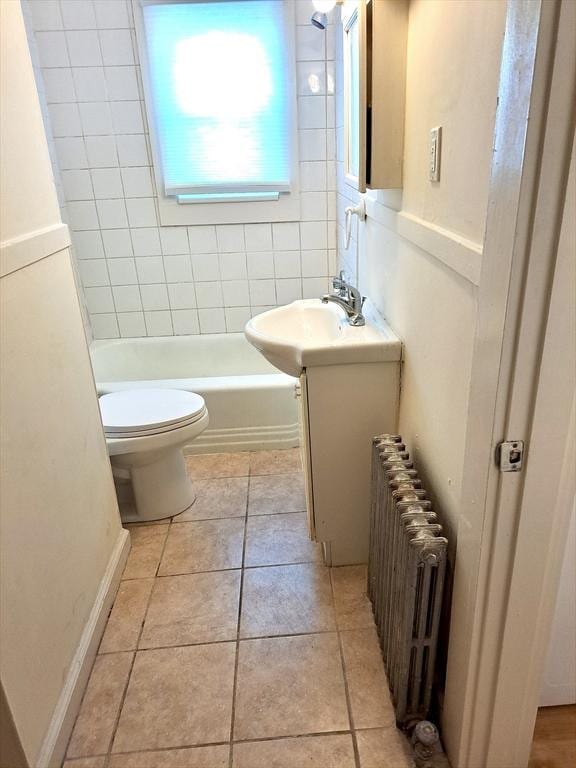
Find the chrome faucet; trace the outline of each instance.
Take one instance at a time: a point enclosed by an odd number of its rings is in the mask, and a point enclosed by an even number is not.
[[[362,313],[362,309],[365,298],[361,294],[358,289],[348,283],[345,279],[343,270],[338,277],[332,278],[332,285],[335,292],[322,296],[322,303],[334,302],[343,308],[347,315],[349,324],[353,326],[365,326],[365,319]]]

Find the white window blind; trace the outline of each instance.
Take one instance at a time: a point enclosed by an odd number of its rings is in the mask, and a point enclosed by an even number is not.
[[[165,195],[178,197],[181,202],[214,202],[220,199],[241,201],[268,199],[290,190],[292,125],[288,75],[289,70],[286,22],[283,0],[214,0],[206,2],[168,2],[160,0],[141,0],[147,52],[152,103],[149,115],[154,121],[160,154]]]

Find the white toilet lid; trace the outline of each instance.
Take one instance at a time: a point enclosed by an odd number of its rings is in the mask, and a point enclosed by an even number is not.
[[[174,428],[183,423],[188,424],[194,421],[196,417],[201,417],[205,410],[205,401],[200,395],[181,390],[165,389],[134,389],[106,394],[99,398],[100,411],[105,433],[109,435],[137,433],[142,434],[150,430],[156,432],[163,431],[169,428]]]

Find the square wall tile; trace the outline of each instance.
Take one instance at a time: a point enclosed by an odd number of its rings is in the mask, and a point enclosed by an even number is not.
[[[140,101],[115,101],[111,103],[112,120],[114,128],[115,134],[137,134],[144,133],[144,127],[141,108]]]
[[[199,327],[198,312],[194,309],[185,309],[181,310],[172,310],[172,321],[175,335],[195,335],[200,332]]]
[[[326,128],[327,124],[326,111],[326,98],[323,96],[302,96],[298,98],[298,120],[300,129],[319,129]]]
[[[288,279],[276,279],[276,287],[277,303],[280,305],[287,304],[302,298],[302,282],[300,278],[292,278]]]
[[[231,307],[225,309],[226,329],[228,333],[239,332],[243,332],[246,324],[251,317],[250,307]]]
[[[84,289],[84,294],[86,301],[87,308],[90,314],[108,313],[116,311],[115,310],[111,287],[93,287]]]
[[[249,297],[248,280],[232,280],[230,281],[223,281],[222,286],[224,302],[224,306],[228,307],[233,306],[244,306],[250,304]]]
[[[273,224],[273,241],[274,249],[282,251],[287,250],[300,250],[300,225],[296,222],[289,222],[287,223],[277,223]]]
[[[75,100],[76,96],[73,78],[71,69],[62,69],[46,69],[42,72],[46,96],[47,104],[67,102],[71,102]]]
[[[169,309],[169,303],[167,287],[165,284],[153,284],[149,285],[141,285],[140,290],[143,308],[145,310],[160,310]]]
[[[226,326],[224,310],[223,308],[207,308],[198,310],[198,315],[201,333],[226,333]]]
[[[98,218],[94,201],[77,201],[68,203],[67,210],[71,231],[80,230],[92,230],[99,229]]]
[[[76,257],[80,260],[87,259],[104,259],[104,251],[102,239],[102,235],[100,231],[83,231],[74,233],[72,237],[72,242]]]
[[[66,31],[66,39],[70,60],[71,66],[83,67],[98,66],[102,64],[102,58],[97,31]]]
[[[61,31],[38,31],[35,36],[40,64],[41,68],[66,67],[70,64],[67,50],[65,33]]]
[[[138,274],[138,279],[141,284],[152,284],[161,282],[165,282],[165,278],[162,257],[158,256],[153,256],[149,257],[136,257],[136,266]]]
[[[65,170],[61,172],[61,176],[65,197],[68,202],[75,201],[89,200],[94,198],[94,194],[89,170]]]
[[[105,168],[118,166],[118,158],[116,152],[116,147],[114,137],[110,136],[91,136],[85,138],[86,149],[88,157],[89,166],[92,168]]]
[[[134,198],[126,200],[126,207],[128,214],[128,220],[131,227],[140,227],[155,226],[157,223],[156,211],[154,198]]]
[[[216,232],[219,251],[225,253],[236,252],[245,250],[244,230],[244,225],[217,225]]]
[[[247,224],[244,226],[245,234],[245,246],[247,251],[269,251],[272,247],[272,233],[271,224]]]
[[[110,285],[110,280],[105,259],[87,259],[79,262],[78,267],[82,282],[83,288]]]
[[[96,28],[96,19],[92,0],[60,0],[61,11],[64,27],[68,30],[87,30]]]
[[[216,230],[215,226],[194,226],[188,228],[189,249],[192,254],[212,254],[217,252],[218,248],[216,236]]]
[[[221,280],[240,280],[247,278],[247,261],[245,253],[219,253],[218,258]]]
[[[113,133],[111,116],[109,107],[107,103],[99,102],[83,102],[79,104],[79,108],[83,134],[86,136],[99,135],[110,135]]]
[[[113,311],[112,313],[102,314],[90,314],[90,325],[94,339],[98,339],[119,338],[119,331],[116,314]]]
[[[276,301],[275,282],[272,278],[265,280],[249,280],[250,303],[253,306],[275,305]]]
[[[29,0],[29,7],[32,17],[34,32],[52,30],[59,30],[63,29],[63,21],[58,0]]]
[[[185,227],[166,227],[164,226],[160,228],[160,237],[163,255],[180,254],[188,254],[189,250],[187,231]]]
[[[261,251],[263,252],[247,253],[247,265],[248,277],[254,279],[260,279],[273,278],[275,274],[274,269],[274,259],[272,251]]]
[[[115,230],[102,230],[102,235],[106,257],[110,259],[131,257],[133,252],[129,229],[117,229]]]
[[[320,129],[315,129],[311,130],[303,130],[299,131],[299,156],[301,161],[322,161],[326,159],[327,155],[327,131]]]
[[[118,323],[121,337],[126,338],[146,337],[146,328],[143,312],[118,312]]]
[[[144,313],[148,336],[160,336],[173,335],[172,317],[170,311],[149,311]]]
[[[48,108],[53,137],[75,137],[82,136],[82,129],[78,105],[74,104],[50,104]]]
[[[195,285],[198,308],[208,308],[223,307],[223,299],[221,285],[220,281],[215,281],[211,282],[201,282]]]
[[[108,93],[110,101],[119,101],[138,100],[140,96],[138,86],[135,67],[127,66],[107,66],[104,70]]]
[[[166,280],[169,283],[192,282],[193,278],[190,256],[186,254],[181,255],[171,255],[163,257]]]
[[[66,170],[85,169],[88,167],[88,161],[84,139],[81,137],[68,137],[64,138],[55,138],[54,143],[60,171]]]
[[[119,199],[124,197],[119,169],[115,168],[107,168],[103,169],[93,169],[90,174],[94,191],[94,196],[98,199],[111,199],[115,198]]]
[[[103,2],[97,0],[95,4],[96,20],[98,28],[103,29],[114,29],[129,28],[131,25],[126,0],[106,0]]]
[[[276,278],[290,278],[301,277],[300,250],[296,250],[294,251],[274,251],[274,258],[275,274]]]
[[[296,55],[297,61],[323,61],[325,58],[325,35],[311,25],[305,26],[297,26],[296,31]]]
[[[301,241],[303,250],[323,249],[327,248],[327,227],[325,221],[320,221],[316,222],[301,222]]]
[[[319,191],[326,190],[327,186],[326,162],[315,161],[313,162],[300,162],[300,180],[301,190],[305,192],[310,191]]]
[[[96,203],[100,225],[104,229],[117,229],[127,227],[128,223],[126,212],[126,208],[124,199],[108,199],[106,200],[97,200]]]
[[[151,162],[149,156],[145,136],[140,133],[135,135],[118,135],[116,138],[119,162],[122,167],[137,166],[149,166]]]
[[[309,278],[303,278],[302,285],[303,298],[319,298],[330,290],[329,281],[328,277],[313,277]]]
[[[129,198],[147,196],[154,196],[154,190],[151,177],[151,168],[145,167],[130,167],[122,168],[122,178],[125,196]]]
[[[159,231],[157,227],[150,227],[148,228],[139,228],[131,229],[130,232],[135,256],[155,256],[161,254],[161,248],[160,244]]]
[[[326,93],[326,70],[324,61],[307,61],[297,63],[297,91],[298,95],[321,95]]]
[[[316,192],[301,192],[301,221],[322,221],[327,219],[327,196],[326,192],[314,191]]]
[[[328,254],[327,250],[303,250],[301,255],[302,269],[302,276],[306,278],[309,277],[325,277],[328,273]]]
[[[121,65],[134,65],[134,58],[131,35],[129,29],[110,29],[108,30],[101,30],[99,33],[103,61],[106,66]]]
[[[177,283],[168,285],[168,292],[171,309],[189,309],[196,308],[196,297],[193,283]]]
[[[220,274],[218,258],[216,253],[208,253],[204,254],[192,254],[191,258],[193,270],[194,278],[196,282],[220,280]]]
[[[136,285],[125,285],[121,286],[117,286],[112,288],[115,306],[118,313],[123,312],[134,312],[142,309],[139,287]]]
[[[74,67],[72,73],[77,100],[80,102],[91,102],[98,101],[102,102],[107,100],[107,92],[103,67]]]
[[[124,285],[135,285],[137,282],[137,275],[135,266],[135,262],[133,258],[122,258],[120,259],[113,259],[108,262],[108,270],[111,285],[115,286]]]

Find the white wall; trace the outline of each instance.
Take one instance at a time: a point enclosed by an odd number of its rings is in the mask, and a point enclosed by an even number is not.
[[[73,717],[78,692],[73,685],[80,670],[79,643],[88,641],[87,622],[94,619],[94,607],[122,552],[127,533],[122,532],[70,260],[67,231],[60,218],[21,11],[18,2],[0,3],[2,38],[2,138],[0,175],[2,183],[1,304],[1,446],[2,464],[0,518],[1,575],[0,670],[3,689],[29,764],[35,768],[45,763],[49,728],[54,742],[67,736],[59,715]],[[72,708],[66,712],[66,695],[72,696]]]
[[[334,53],[334,25],[324,33],[311,26],[312,0],[296,0],[296,49],[302,210],[300,220],[285,224],[177,227],[159,226],[151,177],[151,160],[131,2],[127,0],[78,0],[71,2],[28,0],[31,48],[37,48],[40,90],[45,93],[48,115],[47,126],[53,135],[56,177],[61,176],[63,197],[94,338],[241,331],[250,316],[272,306],[324,293],[336,266],[335,220]]]
[[[405,345],[399,429],[413,454],[426,485],[446,523],[454,544],[458,517],[472,351],[475,328],[477,292],[485,220],[501,50],[505,17],[505,0],[412,0],[409,9],[406,114],[403,190],[368,192],[368,215],[347,252],[343,246],[343,207],[358,196],[343,182],[342,82],[337,76],[338,197],[338,237],[340,262],[386,317]],[[443,128],[441,179],[436,185],[427,180],[428,130],[440,124]]]

